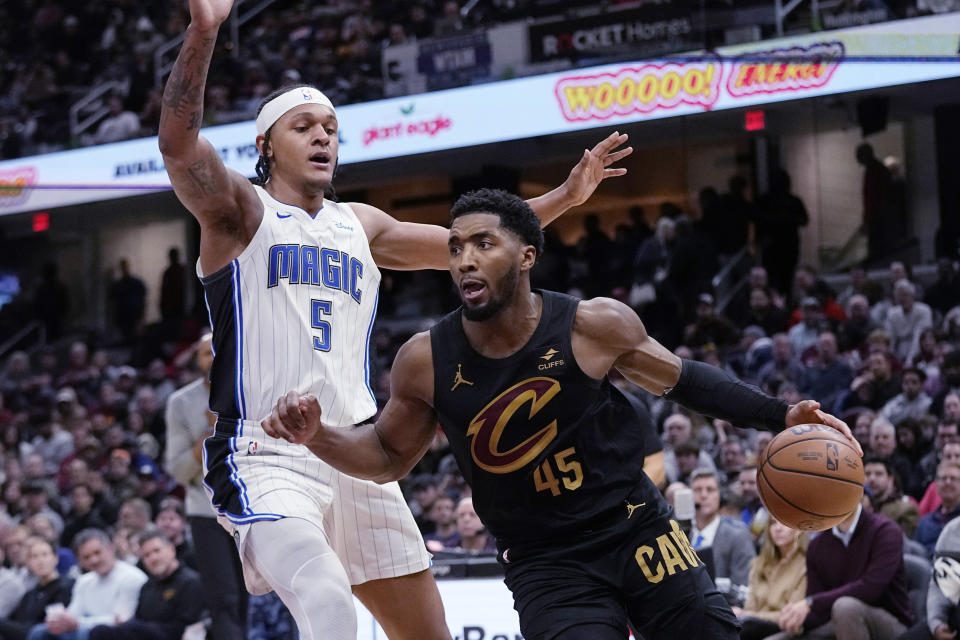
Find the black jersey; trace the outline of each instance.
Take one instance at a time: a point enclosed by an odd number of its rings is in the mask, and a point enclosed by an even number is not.
[[[468,343],[458,310],[446,316],[430,330],[434,369],[434,405],[462,473],[473,490],[474,508],[487,527],[504,545],[590,527],[591,521],[613,509],[621,509],[628,494],[641,483],[650,483],[642,471],[644,456],[644,429],[626,398],[607,379],[597,380],[584,373],[575,360],[571,344],[572,328],[579,300],[563,294],[537,290],[543,301],[541,320],[525,347],[503,359],[490,359],[478,354]]]

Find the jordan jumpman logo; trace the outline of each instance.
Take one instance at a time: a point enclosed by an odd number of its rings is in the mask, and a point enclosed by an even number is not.
[[[459,385],[464,384],[471,386],[473,386],[474,383],[467,380],[462,376],[461,371],[461,367],[462,365],[458,363],[458,367],[453,386],[451,387],[451,391],[454,391]]]
[[[627,508],[628,514],[627,518],[629,519],[633,514],[634,511],[638,508],[645,506],[645,502],[635,505],[630,504],[628,501],[625,501]]]

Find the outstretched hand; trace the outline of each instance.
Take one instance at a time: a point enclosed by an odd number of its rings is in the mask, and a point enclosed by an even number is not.
[[[616,150],[628,140],[628,135],[614,132],[596,145],[590,150],[585,150],[580,160],[571,171],[563,186],[566,190],[572,206],[576,206],[583,203],[589,198],[600,183],[606,178],[624,175],[628,172],[626,168],[609,168],[612,164],[630,155],[633,151],[632,146]]]
[[[189,4],[191,20],[191,24],[202,30],[215,29],[219,27],[229,16],[232,10],[234,0],[189,0]]]
[[[848,425],[843,421],[830,414],[820,410],[820,404],[813,400],[804,400],[789,407],[785,420],[787,427],[791,427],[803,424],[822,424],[838,431],[850,442],[850,446],[854,448],[862,458],[864,450],[854,437]]]
[[[322,428],[321,419],[322,412],[318,399],[311,395],[302,395],[295,391],[290,391],[279,399],[269,417],[261,421],[261,425],[266,433],[272,437],[285,440],[297,444],[304,444],[312,440]]]

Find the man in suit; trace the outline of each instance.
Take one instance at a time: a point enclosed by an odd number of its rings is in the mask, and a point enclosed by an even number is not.
[[[691,487],[696,505],[696,516],[690,538],[695,549],[711,549],[713,559],[715,579],[720,582],[725,578],[733,585],[743,586],[748,584],[750,564],[755,555],[755,551],[749,531],[741,521],[719,514],[720,502],[720,485],[717,473],[708,469],[696,469],[691,476]]]

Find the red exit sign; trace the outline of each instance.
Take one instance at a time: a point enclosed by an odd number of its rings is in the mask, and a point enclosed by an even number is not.
[[[32,221],[32,232],[41,232],[46,231],[50,228],[49,213],[47,212],[33,214]]]
[[[765,129],[765,112],[762,110],[745,111],[744,123],[745,129],[747,131],[757,131]]]

